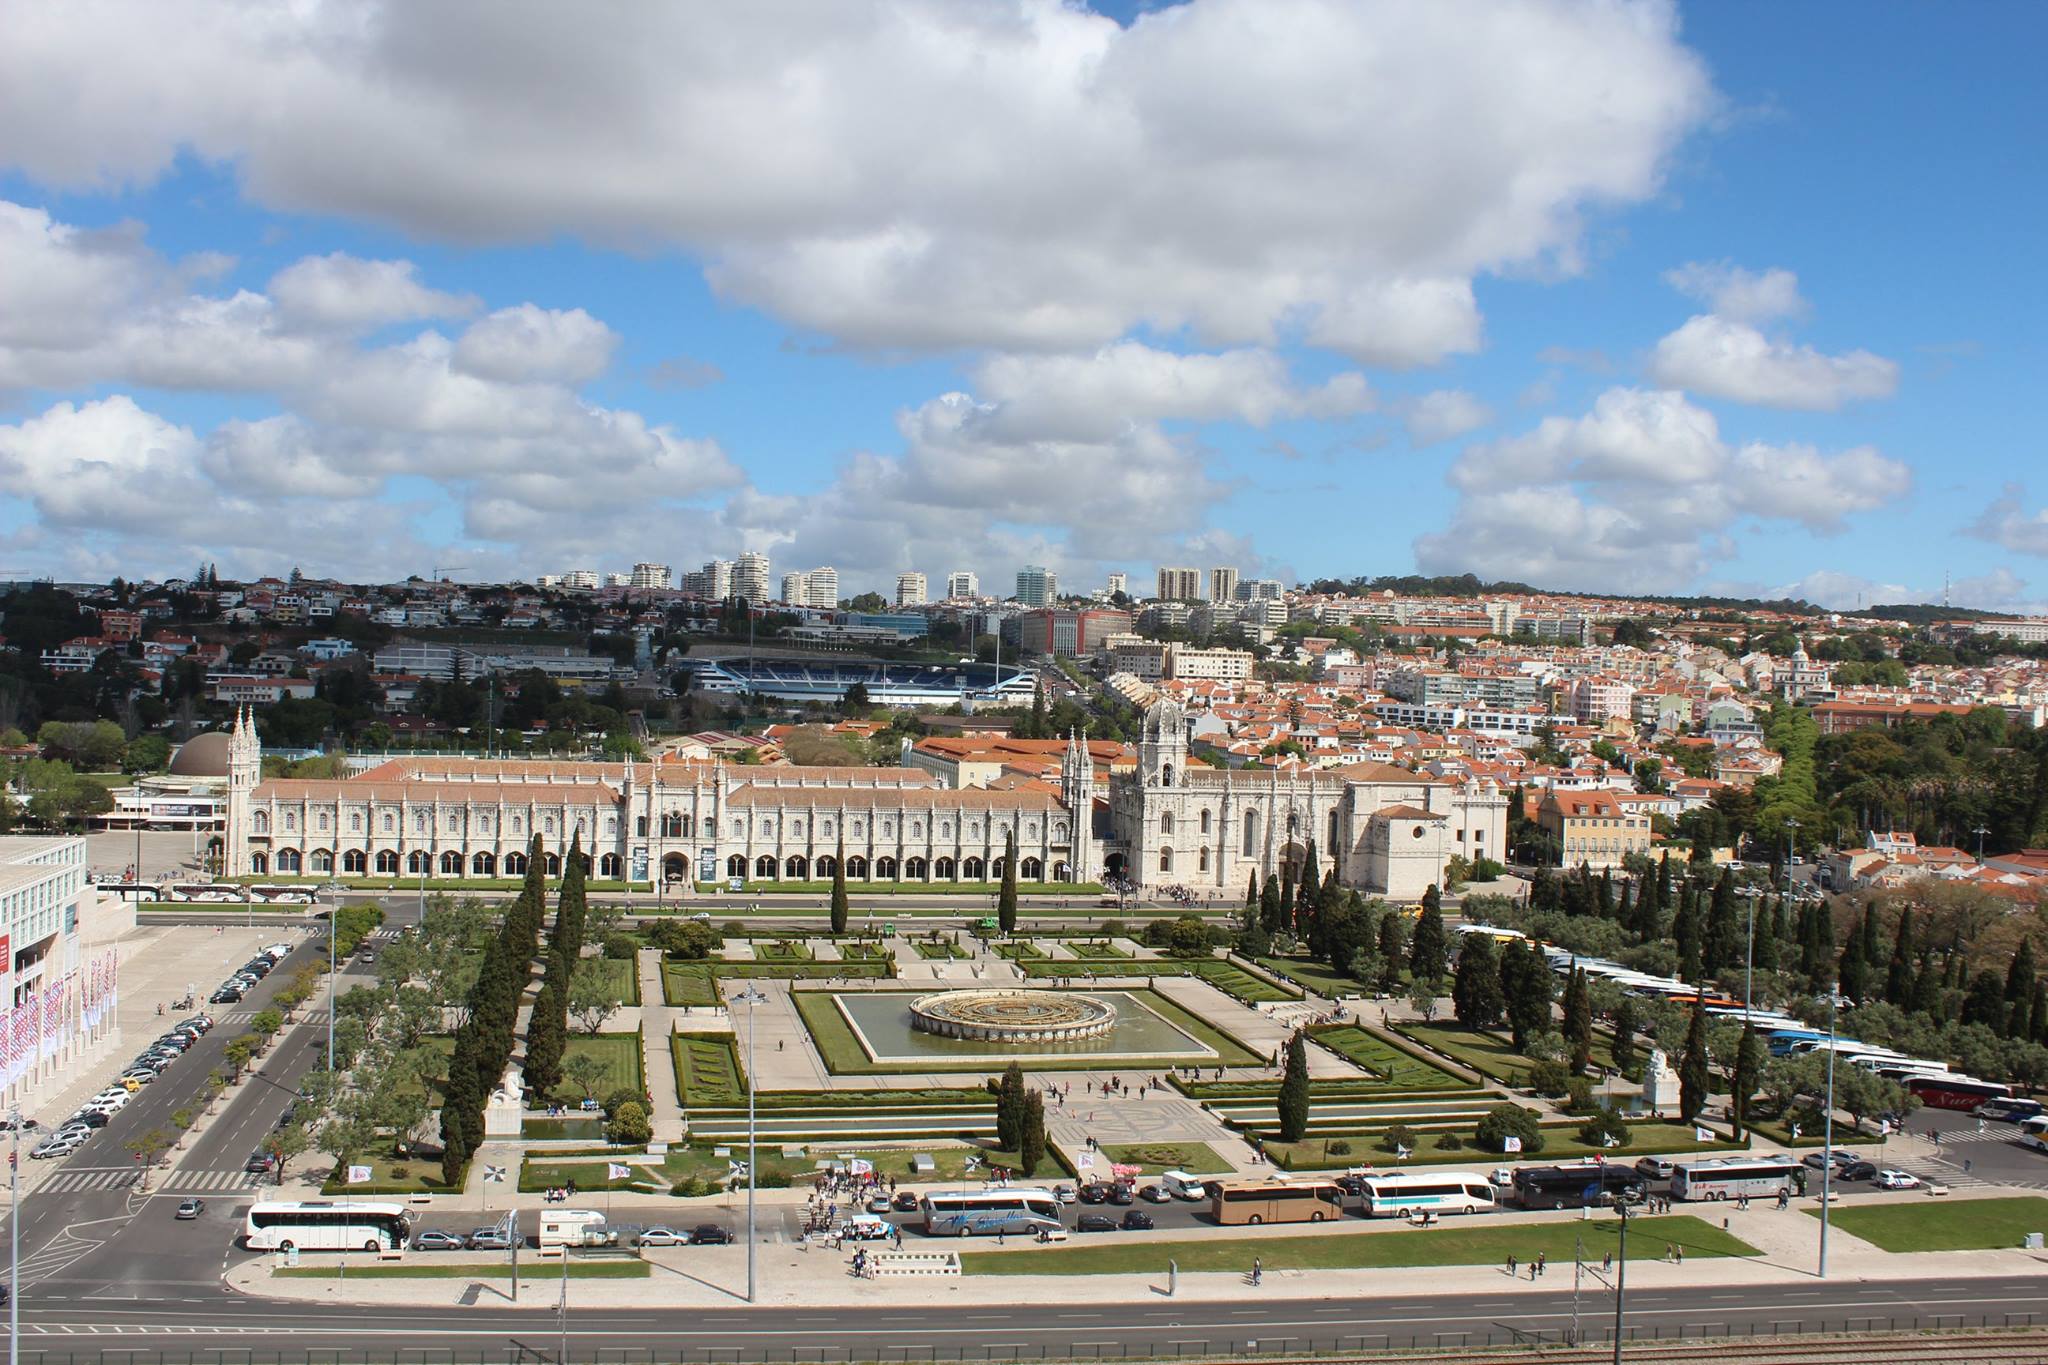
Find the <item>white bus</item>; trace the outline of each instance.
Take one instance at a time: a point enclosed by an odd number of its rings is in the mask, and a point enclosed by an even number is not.
[[[601,1245],[610,1240],[604,1213],[590,1210],[545,1209],[541,1214],[538,1241],[540,1247]]]
[[[933,1236],[1008,1235],[1034,1235],[1041,1230],[1064,1228],[1060,1203],[1052,1191],[1043,1188],[1001,1187],[979,1191],[931,1192],[921,1200],[926,1233]]]
[[[1429,1171],[1367,1176],[1359,1182],[1363,1198],[1362,1213],[1368,1217],[1405,1215],[1416,1212],[1443,1214],[1491,1212],[1498,1208],[1496,1189],[1483,1174],[1455,1171]]]
[[[413,1216],[399,1203],[362,1201],[260,1201],[251,1205],[245,1218],[242,1242],[249,1250],[361,1250],[375,1252],[407,1246]]]
[[[2048,1152],[2048,1115],[2040,1115],[2022,1120],[2020,1124],[2022,1144],[2040,1151]]]
[[[1727,1157],[1675,1164],[1671,1178],[1672,1198],[1683,1201],[1714,1200],[1742,1197],[1767,1198],[1790,1192],[1799,1163],[1788,1157]]]

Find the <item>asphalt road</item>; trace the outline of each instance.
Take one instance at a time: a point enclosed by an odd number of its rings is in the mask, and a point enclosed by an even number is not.
[[[1163,1296],[1138,1303],[852,1309],[575,1309],[576,1285],[569,1286],[570,1359],[824,1360],[856,1356],[911,1360],[1252,1353],[1556,1340],[1573,1322],[1570,1276],[1552,1288],[1441,1299],[1363,1295],[1345,1299],[1290,1299],[1274,1281],[1271,1301],[1207,1303]],[[514,1309],[487,1295],[472,1307],[378,1308],[240,1300],[127,1299],[113,1294],[44,1298],[24,1307],[24,1352],[230,1351],[349,1352],[407,1358],[560,1359],[554,1284],[543,1275],[526,1290],[531,1303]],[[1627,1331],[1641,1336],[1873,1330],[1922,1325],[2024,1324],[2048,1314],[2048,1279],[2014,1277],[1643,1290],[1627,1295]],[[1614,1307],[1611,1295],[1588,1283],[1580,1297],[1581,1326],[1593,1340],[1605,1338]]]

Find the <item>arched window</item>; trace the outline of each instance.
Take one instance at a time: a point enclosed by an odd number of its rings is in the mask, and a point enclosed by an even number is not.
[[[378,852],[375,857],[375,870],[380,875],[396,875],[399,870],[399,858],[397,852],[386,849]]]
[[[953,837],[953,825],[951,821],[942,821],[938,829],[939,837],[949,839]]]
[[[367,869],[367,855],[360,849],[350,849],[343,852],[342,863],[342,871],[347,874],[362,875]]]
[[[330,816],[324,811],[317,814],[317,827],[318,831],[323,833],[328,831],[330,827]]]
[[[975,881],[984,880],[986,875],[984,861],[978,857],[967,857],[960,863],[960,876],[962,880]]]
[[[279,875],[297,875],[302,871],[301,859],[297,850],[289,848],[278,850],[276,858],[277,871]]]
[[[559,877],[561,873],[562,863],[560,854],[548,852],[545,856],[544,865],[544,875],[551,877]]]
[[[430,857],[425,851],[415,850],[407,856],[407,872],[412,875],[418,875],[430,869]]]
[[[1174,770],[1172,764],[1163,764],[1161,770],[1161,786],[1169,788],[1173,786],[1174,778]]]
[[[1029,838],[1037,838],[1039,834],[1039,822],[1035,819],[1025,822],[1023,831],[1025,836]]]
[[[511,819],[511,833],[516,836],[524,834],[524,820],[523,816],[514,814]]]
[[[550,835],[556,833],[556,821],[554,815],[549,815],[543,818],[543,833]]]
[[[1258,852],[1258,835],[1259,813],[1255,810],[1246,812],[1243,823],[1242,854],[1247,857],[1255,857]]]
[[[268,835],[270,826],[269,813],[262,811],[258,811],[253,814],[252,825],[254,834]]]
[[[1298,813],[1290,812],[1287,818],[1287,831],[1290,838],[1298,835],[1300,821]]]
[[[1019,869],[1020,880],[1031,882],[1043,881],[1043,865],[1040,859],[1033,857],[1027,857],[1020,860]]]
[[[492,877],[495,873],[495,858],[491,853],[481,851],[471,856],[471,874],[478,877]]]
[[[317,875],[333,873],[334,867],[334,857],[331,851],[323,849],[313,850],[310,856],[310,863],[311,871]]]
[[[789,833],[794,837],[801,837],[804,833],[804,823],[800,818],[791,822],[789,826]]]
[[[350,833],[361,833],[364,827],[363,816],[359,811],[350,815]]]
[[[1174,820],[1172,812],[1168,811],[1162,813],[1160,820],[1161,834],[1170,835],[1174,832]]]
[[[682,836],[682,818],[679,814],[671,813],[663,816],[661,832],[663,838],[676,838]]]
[[[457,850],[447,850],[440,856],[439,865],[440,874],[444,876],[461,876],[463,868],[463,857]]]
[[[911,857],[905,860],[903,871],[904,879],[921,881],[929,879],[929,865],[926,859],[919,857]]]
[[[1209,869],[1209,851],[1206,845],[1198,849],[1198,870],[1205,872]]]
[[[747,870],[747,858],[741,854],[733,854],[727,858],[727,877],[734,877],[745,878]]]
[[[762,820],[758,832],[763,837],[774,837],[776,821],[772,818]]]
[[[922,821],[912,821],[909,832],[911,838],[916,839],[924,837],[924,831]]]
[[[288,832],[296,831],[297,827],[296,813],[292,811],[286,811],[283,815],[283,829]]]
[[[801,855],[788,858],[785,864],[785,875],[788,880],[801,880],[806,877],[808,870],[808,864],[806,859]]]
[[[415,812],[414,828],[416,833],[424,834],[428,832],[428,824],[429,816],[425,811]]]
[[[451,810],[444,813],[444,824],[447,831],[452,833],[460,832],[462,825],[462,813]]]
[[[1053,880],[1063,882],[1070,880],[1070,871],[1069,864],[1064,861],[1056,861],[1053,870]]]
[[[618,880],[621,875],[621,861],[619,855],[612,853],[606,853],[600,857],[598,870],[600,878],[607,880]]]
[[[505,875],[513,877],[523,877],[527,871],[528,863],[527,855],[516,852],[506,854],[502,862],[502,870]]]
[[[736,818],[731,821],[731,828],[730,832],[733,837],[743,837],[745,831],[745,827],[742,820]]]
[[[834,833],[834,821],[827,819],[821,823],[821,834],[825,837],[832,837]]]
[[[896,830],[895,822],[892,820],[885,820],[881,826],[880,832],[883,837],[888,838],[894,837]]]
[[[869,866],[866,858],[858,855],[848,857],[846,864],[846,874],[849,879],[860,880],[866,880],[869,875]]]
[[[850,833],[856,838],[864,836],[864,821],[856,820],[850,823]]]
[[[816,859],[815,867],[816,875],[820,878],[829,878],[835,875],[837,867],[837,859],[831,855],[822,855]]]
[[[892,881],[897,878],[898,866],[895,858],[883,856],[876,859],[874,866],[874,874],[877,880]]]
[[[1164,847],[1160,850],[1159,863],[1159,871],[1163,873],[1171,872],[1173,865],[1173,849]]]
[[[1335,808],[1328,812],[1326,846],[1331,849],[1335,849],[1338,844],[1338,814]]]
[[[933,875],[936,880],[943,881],[952,881],[956,879],[956,863],[951,857],[938,857],[933,864]]]
[[[479,815],[476,819],[475,826],[478,833],[488,835],[491,831],[491,818],[487,815]]]
[[[381,827],[385,834],[395,834],[396,821],[393,813],[388,811],[382,814]]]
[[[767,880],[774,879],[777,874],[777,862],[773,855],[762,855],[755,860],[754,869],[754,874],[757,879]]]
[[[680,819],[680,837],[687,838],[692,837],[693,819],[688,815],[682,815]]]
[[[268,875],[268,855],[258,850],[250,855],[250,866],[252,874],[261,875]]]
[[[636,816],[634,825],[635,837],[646,837],[648,833],[648,818],[644,816]]]
[[[1065,841],[1068,837],[1068,824],[1063,820],[1054,822],[1052,829],[1052,837],[1055,842]]]
[[[1199,832],[1205,836],[1211,832],[1211,813],[1206,807],[1199,812]]]

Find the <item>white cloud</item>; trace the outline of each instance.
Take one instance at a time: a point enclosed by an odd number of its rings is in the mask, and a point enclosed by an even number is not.
[[[1715,585],[1713,590],[1769,599],[1801,599],[1830,609],[1851,611],[1878,605],[1939,603],[1945,597],[1956,606],[1983,610],[2038,613],[2045,609],[2037,594],[2029,593],[2030,583],[2003,566],[1984,574],[1959,579],[1945,585],[1915,586],[1872,579],[1847,572],[1819,569],[1795,581],[1767,588],[1754,585]]]
[[[1363,375],[1348,371],[1310,389],[1295,384],[1281,358],[1265,350],[1237,350],[1214,354],[1178,354],[1127,341],[1089,355],[997,355],[975,367],[976,393],[995,406],[988,419],[995,427],[1045,438],[1097,439],[1113,434],[1132,422],[1166,419],[1245,422],[1258,427],[1289,417],[1337,418],[1370,411],[1375,400]]]
[[[1461,390],[1436,390],[1404,402],[1398,409],[1405,423],[1412,443],[1419,446],[1432,444],[1467,434],[1491,423],[1494,418],[1493,410],[1475,395]]]
[[[454,355],[457,368],[476,376],[513,382],[544,379],[581,383],[604,373],[619,339],[616,332],[581,309],[551,310],[528,303],[496,311],[470,326],[460,339]]]
[[[1544,0],[1193,0],[1119,24],[1080,6],[1035,0],[969,5],[923,0],[614,9],[600,22],[561,8],[473,3],[275,5],[166,0],[140,8],[46,7],[16,16],[0,54],[0,160],[51,186],[93,187],[152,180],[184,154],[233,166],[253,201],[287,212],[350,215],[425,236],[466,241],[545,240],[556,236],[693,251],[721,293],[847,342],[877,346],[1087,350],[1146,326],[1220,346],[1265,346],[1294,331],[1372,363],[1425,364],[1480,344],[1471,278],[1500,268],[1574,269],[1584,215],[1655,194],[1672,151],[1715,107],[1705,68],[1681,43],[1670,0],[1567,6]]]
[[[1529,433],[1469,447],[1446,476],[1461,497],[1449,527],[1416,538],[1417,565],[1425,572],[1472,572],[1545,586],[1650,592],[1688,588],[1713,564],[1734,554],[1733,528],[1745,517],[1798,524],[1818,533],[1838,532],[1850,516],[1896,500],[1911,488],[1907,467],[1865,446],[1829,456],[1807,446],[1752,443],[1731,449],[1712,415],[1676,392],[1616,388],[1599,395],[1590,413],[1578,418],[1548,417]]]
[[[1659,384],[1744,403],[1798,410],[1831,411],[1850,401],[1888,397],[1896,390],[1899,369],[1895,362],[1862,349],[1834,356],[1782,339],[1769,338],[1750,325],[1709,314],[1696,316],[1658,342],[1649,364],[1649,376]]]
[[[1665,281],[1684,294],[1706,304],[1712,313],[1731,321],[1754,324],[1803,316],[1809,307],[1799,292],[1797,276],[1791,270],[1775,267],[1757,273],[1725,262],[1691,262],[1665,273]]]
[[[469,315],[478,307],[475,298],[433,291],[419,282],[413,262],[401,260],[368,260],[339,252],[305,258],[276,273],[267,288],[286,327],[359,331],[398,322]]]
[[[2024,504],[2024,489],[2018,483],[2008,483],[1986,507],[1976,520],[1965,528],[1965,533],[2020,553],[2048,558],[2048,509],[2028,512]]]

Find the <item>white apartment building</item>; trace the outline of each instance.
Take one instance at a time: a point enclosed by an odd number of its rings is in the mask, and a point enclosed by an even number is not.
[[[836,569],[828,566],[805,572],[791,572],[783,576],[781,600],[790,606],[828,610],[836,609],[840,603]]]
[[[596,570],[580,569],[566,572],[560,576],[559,583],[562,588],[573,590],[596,590],[600,584],[600,578]]]
[[[1596,674],[1573,679],[1568,686],[1568,698],[1573,716],[1582,723],[1597,723],[1612,718],[1626,719],[1630,717],[1635,690],[1630,684],[1608,676]]]
[[[1167,663],[1170,677],[1178,680],[1245,681],[1253,677],[1255,658],[1249,651],[1219,648],[1198,649],[1176,644],[1171,647]]]
[[[1202,580],[1200,570],[1190,567],[1160,567],[1157,571],[1155,598],[1165,601],[1195,601],[1202,599]]]
[[[1233,567],[1214,567],[1209,571],[1209,601],[1220,603],[1232,601],[1236,597],[1239,580],[1239,571]]]
[[[732,595],[732,577],[734,566],[732,561],[714,560],[707,562],[702,568],[685,574],[682,586],[684,591],[698,597],[713,600],[722,600]]]
[[[671,567],[666,564],[641,562],[634,565],[629,578],[629,587],[641,589],[669,589],[672,585]]]
[[[898,607],[925,605],[928,599],[926,575],[920,572],[907,572],[898,575],[896,582],[895,603]]]
[[[752,551],[744,551],[731,565],[729,595],[744,598],[751,604],[768,601],[770,593],[770,562],[768,556]]]
[[[1123,572],[1111,572],[1107,577],[1105,592],[1110,596],[1121,594],[1128,596],[1128,574]]]
[[[91,938],[119,932],[119,923],[89,924],[100,902],[88,877],[86,839],[69,837],[0,837],[0,1040],[0,1084],[6,1102],[29,1107],[72,1081],[80,1064],[111,1043],[118,958],[112,946],[90,954],[81,949],[81,929]]]
[[[954,571],[948,574],[946,596],[950,599],[969,599],[980,596],[978,575],[970,571]]]

